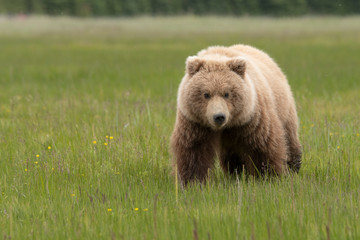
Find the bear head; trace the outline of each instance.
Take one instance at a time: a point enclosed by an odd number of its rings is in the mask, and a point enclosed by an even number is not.
[[[183,115],[189,120],[203,125],[209,127],[214,130],[219,130],[236,125],[242,125],[250,120],[256,105],[256,95],[255,88],[247,72],[247,60],[241,57],[212,57],[206,56],[204,57],[192,56],[187,58],[186,63],[186,73],[180,85],[178,95],[178,108]]]

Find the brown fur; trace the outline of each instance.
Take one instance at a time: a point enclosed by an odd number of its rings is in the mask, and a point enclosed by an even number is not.
[[[199,52],[197,56],[189,57],[186,62],[186,73],[180,85],[178,93],[178,107],[175,128],[171,138],[171,147],[174,159],[180,178],[185,184],[194,180],[205,181],[209,169],[213,168],[215,155],[219,155],[221,166],[224,171],[234,175],[244,169],[252,175],[261,175],[267,173],[281,175],[286,172],[287,166],[298,173],[301,163],[301,147],[298,137],[298,120],[294,100],[286,78],[275,62],[265,53],[252,47],[244,45],[235,45],[230,47],[210,47]]]

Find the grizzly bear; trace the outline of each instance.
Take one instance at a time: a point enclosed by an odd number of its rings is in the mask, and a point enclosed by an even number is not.
[[[174,167],[182,183],[186,184],[195,180],[202,182],[206,179],[208,172],[214,166],[215,156],[219,158],[222,170],[230,174],[240,173],[244,170],[248,175],[259,176],[266,174],[279,176],[291,170],[298,172],[301,165],[302,148],[298,138],[298,119],[294,99],[285,75],[271,57],[262,51],[248,45],[234,45],[229,47],[213,46],[201,51],[195,56],[188,57],[186,61],[186,71],[178,90],[176,123],[171,138],[171,150],[173,155]]]

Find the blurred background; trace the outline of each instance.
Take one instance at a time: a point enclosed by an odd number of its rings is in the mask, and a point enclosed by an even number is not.
[[[356,14],[360,13],[360,1],[358,0],[291,0],[187,0],[106,0],[102,1],[94,0],[0,0],[0,13],[5,14],[35,14],[58,15],[83,16],[123,16],[146,15],[182,15],[186,14],[203,15],[231,15],[235,16],[252,15],[285,16],[317,15],[320,14],[343,15]]]

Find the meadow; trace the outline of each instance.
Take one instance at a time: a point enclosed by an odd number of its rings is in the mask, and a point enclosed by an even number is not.
[[[174,17],[101,19],[53,18],[41,17],[19,18],[0,17],[0,237],[4,239],[360,239],[360,17],[248,18]],[[177,88],[183,74],[185,58],[210,45],[230,45],[236,43],[250,44],[266,51],[274,58],[287,75],[295,97],[300,121],[300,138],[304,148],[303,164],[299,174],[269,179],[247,179],[243,176],[231,177],[224,175],[218,166],[212,171],[206,184],[182,188],[171,174],[171,156],[169,152],[169,140],[175,121]]]

